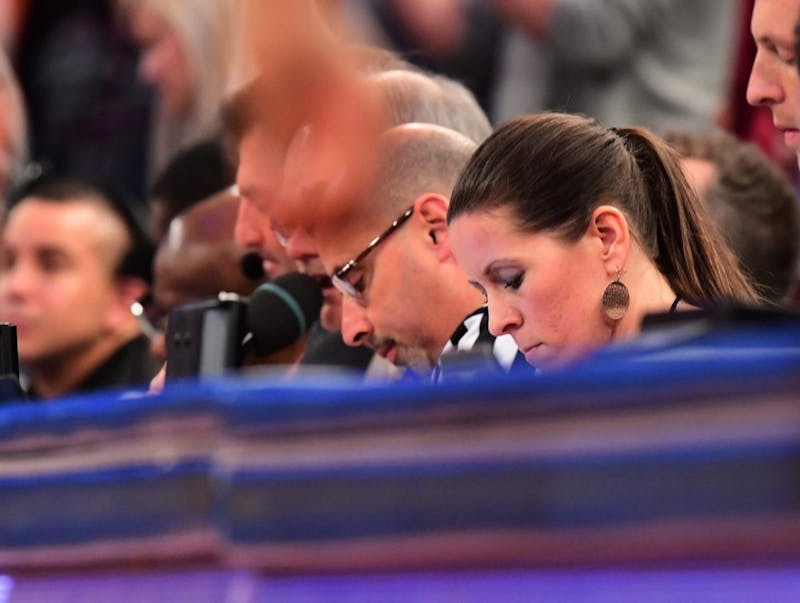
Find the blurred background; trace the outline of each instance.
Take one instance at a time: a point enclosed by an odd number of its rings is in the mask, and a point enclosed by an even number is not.
[[[21,99],[1,101],[0,142],[4,151],[4,182],[29,159],[64,174],[102,176],[126,188],[143,205],[153,178],[179,150],[214,133],[222,100],[232,85],[232,43],[239,39],[235,0],[1,0],[0,5],[0,41],[12,67],[1,89],[6,97],[15,95],[13,77],[20,83]],[[538,2],[506,0],[328,0],[321,3],[350,40],[395,49],[409,61],[458,79],[472,89],[494,123],[520,113],[546,109],[561,109],[592,114],[608,122],[617,119],[600,100],[610,86],[611,72],[640,54],[643,41],[658,28],[675,28],[677,36],[663,38],[676,64],[674,73],[695,69],[678,88],[674,106],[665,108],[663,91],[653,90],[653,104],[626,105],[613,90],[609,93],[613,104],[626,110],[628,118],[658,130],[720,126],[738,138],[754,142],[796,181],[796,162],[775,131],[768,109],[748,107],[744,93],[755,50],[748,28],[753,1],[683,2],[684,21],[663,17],[665,2],[644,0],[637,14],[622,14],[613,3],[600,2],[572,20],[543,25],[535,20]],[[691,77],[702,78],[695,90],[686,86]],[[676,83],[670,74],[654,74],[671,85]],[[24,111],[12,106],[21,100]]]

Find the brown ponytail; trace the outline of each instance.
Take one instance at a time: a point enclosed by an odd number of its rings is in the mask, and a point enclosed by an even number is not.
[[[759,297],[740,269],[738,261],[684,176],[676,153],[655,135],[641,128],[623,128],[616,131],[635,160],[643,180],[647,201],[652,209],[654,233],[653,259],[661,273],[665,275],[674,291],[689,302],[698,305],[712,305],[725,299],[754,304]]]

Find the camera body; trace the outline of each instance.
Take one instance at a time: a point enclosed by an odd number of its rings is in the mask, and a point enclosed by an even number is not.
[[[243,342],[248,333],[246,317],[247,309],[247,302],[237,294],[221,292],[217,298],[188,303],[172,310],[169,315],[167,330],[167,380],[203,376],[221,375],[230,369],[242,366],[244,354]]]
[[[19,362],[17,340],[17,328],[15,324],[9,323],[0,323],[0,403],[23,400],[27,397],[20,384],[19,377]]]

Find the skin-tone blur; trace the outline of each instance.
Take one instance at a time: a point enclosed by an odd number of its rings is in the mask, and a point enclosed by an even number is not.
[[[168,112],[175,116],[185,115],[192,107],[194,86],[192,73],[179,36],[169,24],[145,4],[136,4],[131,15],[131,31],[142,50],[138,69],[139,79],[156,87]]]
[[[375,166],[374,145],[384,126],[384,117],[377,92],[357,75],[343,44],[337,39],[335,17],[337,3],[302,0],[287,2],[272,0],[244,0],[244,26],[240,40],[240,52],[250,59],[252,71],[262,76],[265,102],[270,102],[270,123],[245,133],[240,145],[240,164],[237,182],[243,199],[237,229],[237,241],[254,248],[259,244],[251,231],[250,244],[245,241],[246,222],[260,230],[265,244],[272,227],[284,236],[288,254],[299,263],[301,270],[320,277],[321,284],[327,284],[313,244],[298,218],[315,200],[307,187],[285,187],[277,194],[282,179],[286,149],[296,144],[292,139],[308,124],[315,133],[314,140],[302,150],[305,173],[311,175],[309,182],[325,183],[325,197],[333,204],[368,195]],[[324,289],[324,303],[320,320],[325,330],[339,330],[341,303],[337,292],[330,285]],[[304,65],[303,77],[298,77],[298,64]]]
[[[261,134],[258,129],[254,129],[243,137],[239,150],[239,164],[237,174],[237,185],[239,197],[239,204],[234,229],[234,238],[237,244],[248,250],[259,253],[262,258],[263,268],[267,275],[282,271],[287,257],[286,253],[273,231],[268,209],[276,190],[275,183],[281,177],[280,172],[270,173],[266,171],[265,166],[278,165],[278,161],[271,156],[269,144],[261,144]]]
[[[14,141],[13,138],[13,123],[15,119],[20,119],[21,116],[17,110],[16,103],[7,89],[8,84],[0,78],[0,195],[4,195],[8,187],[10,171],[12,166]]]
[[[756,43],[757,51],[747,90],[747,100],[752,105],[768,106],[771,110],[775,127],[783,133],[783,140],[788,147],[797,154],[800,164],[800,78],[798,74],[795,44],[795,24],[800,13],[800,0],[756,0],[751,21],[751,32]]]
[[[593,212],[589,227],[577,242],[568,242],[548,232],[526,233],[517,229],[507,208],[461,215],[450,223],[449,232],[454,254],[476,288],[484,294],[488,303],[490,332],[496,335],[510,334],[530,364],[543,370],[569,363],[612,340],[634,336],[645,313],[668,310],[675,296],[668,283],[633,240],[625,218],[616,208],[601,205]],[[616,322],[607,319],[602,310],[602,295],[606,286],[615,279],[617,268],[621,273],[621,279],[630,290],[631,305],[624,317]]]
[[[20,89],[8,58],[0,48],[0,199],[6,194],[12,177],[12,171],[20,165],[25,159],[24,141],[27,129],[26,116]]]
[[[17,324],[19,359],[29,367],[38,392],[45,397],[62,393],[78,383],[123,343],[138,333],[138,326],[130,311],[131,304],[144,292],[145,285],[136,279],[115,276],[113,272],[128,239],[124,225],[107,210],[95,202],[78,199],[64,203],[32,198],[23,201],[12,209],[5,224],[0,277],[0,304],[4,320]]]
[[[276,256],[285,254],[295,261],[300,270],[317,278],[323,285],[323,307],[319,318],[324,329],[337,332],[341,324],[341,295],[331,286],[323,265],[320,261],[315,243],[306,230],[297,224],[297,213],[316,201],[306,193],[298,192],[292,194],[279,185],[284,179],[283,162],[277,162],[272,153],[269,134],[262,127],[255,127],[246,133],[240,144],[237,180],[241,201],[235,232],[237,242],[245,247],[258,251],[264,259],[266,271],[275,261]],[[301,164],[307,147],[298,142],[291,146],[285,164],[288,171]],[[280,166],[280,171],[265,175],[265,165]],[[280,245],[276,233],[280,234],[284,247]],[[303,134],[298,134],[298,138],[304,138]]]

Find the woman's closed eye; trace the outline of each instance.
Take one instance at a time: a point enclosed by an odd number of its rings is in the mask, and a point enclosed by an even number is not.
[[[525,274],[525,269],[515,263],[512,265],[498,263],[489,267],[485,272],[492,285],[506,289],[517,290],[522,284]]]
[[[504,279],[502,282],[504,288],[509,289],[515,290],[519,289],[523,281],[524,277],[524,273],[520,273],[510,278]]]

